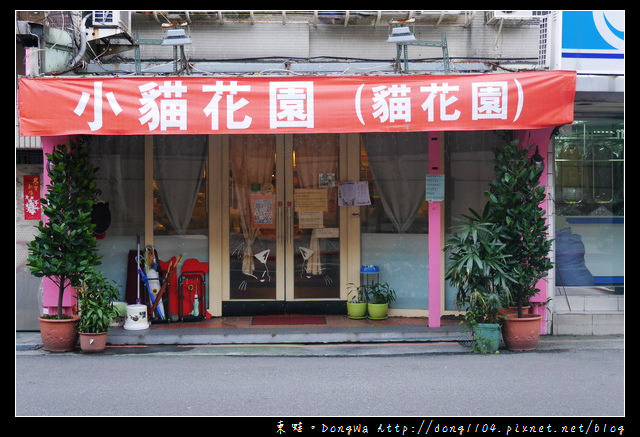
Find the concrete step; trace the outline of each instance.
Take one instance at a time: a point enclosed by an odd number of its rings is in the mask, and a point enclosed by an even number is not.
[[[113,328],[109,331],[108,343],[112,345],[156,345],[179,344],[254,344],[299,343],[309,344],[320,343],[396,342],[448,342],[469,341],[471,337],[470,333],[463,327],[459,325],[448,325],[437,328],[429,328],[425,326],[389,326],[358,328],[332,327],[320,328],[280,328],[276,327],[255,329],[245,328],[217,328],[213,329],[201,328],[172,329],[168,327],[164,330],[161,325],[154,325],[149,329],[136,331]]]

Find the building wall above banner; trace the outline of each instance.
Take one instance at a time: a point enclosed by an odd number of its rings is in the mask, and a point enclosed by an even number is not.
[[[538,129],[572,123],[576,73],[571,71],[540,71],[501,74],[449,75],[318,77],[141,77],[97,78],[21,78],[19,86],[19,111],[21,136],[44,136],[78,134],[106,135],[161,134],[253,134],[320,133]]]

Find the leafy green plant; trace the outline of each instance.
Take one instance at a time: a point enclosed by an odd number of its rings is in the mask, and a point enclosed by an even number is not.
[[[500,225],[501,240],[505,245],[504,252],[510,256],[504,260],[508,263],[508,270],[515,281],[511,288],[511,305],[518,307],[518,317],[522,317],[522,308],[529,304],[530,299],[538,293],[536,285],[539,280],[545,277],[553,265],[548,256],[552,242],[548,237],[548,228],[544,216],[545,212],[540,205],[545,198],[545,187],[538,183],[544,167],[535,165],[529,157],[530,150],[536,145],[525,148],[518,147],[518,142],[514,141],[502,148],[495,148],[495,179],[491,184],[487,194],[490,213],[496,223]]]
[[[483,354],[494,353],[496,354],[500,352],[493,347],[491,343],[492,343],[490,339],[479,337],[474,337],[471,347],[472,352],[477,353]]]
[[[369,285],[367,293],[368,297],[368,302],[375,304],[389,304],[394,302],[397,298],[396,291],[390,287],[388,283],[384,282],[384,283],[375,282]]]
[[[77,290],[77,295],[80,313],[80,319],[78,323],[78,331],[82,333],[100,333],[107,332],[113,319],[118,315],[118,310],[114,307],[113,302],[118,300],[120,296],[118,291],[113,282],[106,279],[100,271],[93,269],[82,278],[81,285]]]
[[[52,153],[46,155],[49,161],[48,170],[51,181],[48,192],[41,201],[43,213],[47,219],[37,224],[38,234],[27,245],[29,253],[27,263],[33,275],[37,277],[49,277],[58,287],[57,315],[52,318],[64,318],[62,310],[63,296],[66,288],[79,286],[84,275],[100,262],[93,230],[95,226],[91,222],[91,214],[97,188],[94,181],[95,169],[88,159],[88,151],[86,145],[69,143],[55,146]]]
[[[478,323],[499,323],[499,312],[503,307],[504,303],[510,301],[510,285],[515,282],[513,277],[509,274],[507,260],[509,255],[505,253],[505,245],[501,240],[500,226],[494,222],[486,206],[481,215],[471,208],[470,213],[457,220],[462,223],[454,227],[455,233],[448,239],[445,249],[449,254],[450,263],[445,276],[452,286],[457,288],[456,302],[457,307],[465,311],[465,322],[472,326]]]
[[[369,298],[368,299],[369,286],[365,284],[358,286],[354,286],[356,285],[352,283],[348,283],[348,302],[355,303],[361,303],[368,302]]]

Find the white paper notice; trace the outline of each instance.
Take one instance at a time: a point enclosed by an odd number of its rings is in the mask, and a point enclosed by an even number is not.
[[[363,206],[371,204],[367,181],[358,181],[356,182],[342,182],[339,184],[338,197],[338,206]]]
[[[308,229],[323,228],[323,211],[298,211],[298,221],[300,229]]]

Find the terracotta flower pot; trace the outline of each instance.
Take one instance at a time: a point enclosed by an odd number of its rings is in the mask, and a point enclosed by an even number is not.
[[[503,340],[508,350],[515,351],[527,351],[535,349],[538,343],[540,332],[541,315],[528,314],[520,318],[513,316],[508,316],[504,321],[502,328]]]
[[[518,311],[518,307],[516,306],[510,306],[504,309],[504,310],[507,315],[507,316],[514,315],[517,317]],[[528,305],[527,306],[523,306],[522,309],[523,315],[525,314],[529,314],[531,311],[531,307],[532,306]]]
[[[78,341],[78,334],[76,325],[80,317],[76,315],[68,319],[57,319],[39,318],[41,337],[43,344],[43,349],[53,352],[66,352],[74,350]]]
[[[100,352],[104,350],[106,346],[107,333],[105,332],[103,333],[79,333],[80,343],[80,347],[83,352]]]

